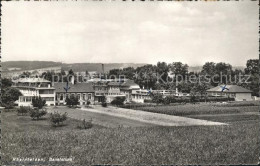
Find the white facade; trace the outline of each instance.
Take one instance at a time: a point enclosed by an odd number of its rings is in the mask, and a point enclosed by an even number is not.
[[[20,79],[13,82],[13,87],[17,88],[22,94],[24,96],[19,96],[18,102],[17,100],[16,103],[18,103],[18,106],[32,106],[32,98],[36,96],[40,97],[44,100],[46,101],[46,105],[50,106],[55,105],[55,88],[51,87],[50,83],[51,82],[40,78],[23,78],[25,79]]]
[[[136,90],[132,90],[132,101],[140,103],[144,103],[144,100],[151,100],[151,96],[150,93],[155,93],[156,95],[156,93],[160,94],[164,97],[165,97],[170,95],[178,97],[179,96],[188,96],[189,94],[179,92],[176,90],[152,90],[138,89],[139,90],[135,89]]]
[[[230,97],[235,99],[235,101],[250,101],[255,100],[252,97],[251,93],[246,93],[236,92],[238,93],[234,92],[230,93],[232,92],[208,92],[209,97],[210,96],[219,97],[223,96],[221,97]]]
[[[32,98],[36,96],[40,97],[44,100],[46,101],[46,105],[50,106],[55,105],[55,89],[50,87],[48,88],[26,88],[28,89],[23,88],[19,87],[21,88],[18,88],[23,95],[24,96],[19,96],[18,102],[18,106],[32,106]]]
[[[238,101],[252,101],[253,100],[252,97],[251,93],[236,93],[236,95],[235,100]]]

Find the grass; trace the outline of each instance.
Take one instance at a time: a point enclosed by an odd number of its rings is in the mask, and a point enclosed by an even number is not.
[[[231,106],[220,105],[216,106],[207,104],[197,104],[195,105],[191,104],[187,104],[185,105],[167,106],[168,105],[163,106],[155,107],[157,106],[138,107],[135,109],[140,110],[150,112],[166,114],[170,115],[183,116],[193,115],[204,114],[233,114],[246,112],[257,111],[259,110],[259,106],[249,106],[251,107],[245,106],[235,106],[231,107]]]
[[[67,131],[60,131],[56,132],[52,131],[44,132],[37,131],[28,133],[24,132],[4,134],[2,139],[4,140],[2,144],[3,150],[3,161],[7,162],[11,160],[11,156],[47,158],[55,156],[74,157],[74,164],[78,164],[82,165],[89,164],[122,164],[126,165],[147,164],[229,164],[256,164],[258,158],[259,146],[259,135],[255,135],[259,132],[259,127],[254,124],[241,124],[236,126],[229,126],[207,127],[203,126],[197,127],[164,127],[142,128],[99,129],[94,129],[86,130],[82,132],[76,131],[71,132]]]
[[[53,127],[50,122],[48,118],[49,114],[45,116],[38,120],[32,120],[30,116],[17,116],[17,112],[11,111],[13,112],[2,112],[1,115],[2,122],[1,124],[2,134],[6,133],[15,132],[26,132],[24,131],[31,132],[37,131],[39,130],[44,132],[47,131],[62,131],[66,130],[70,131],[76,129],[77,125],[82,123],[83,122],[75,119],[69,118],[60,126],[58,127]],[[95,125],[93,126],[97,128],[102,128],[101,126]]]
[[[257,164],[259,157],[260,146],[259,139],[260,127],[259,119],[254,116],[244,116],[240,115],[241,111],[248,112],[257,112],[257,107],[229,107],[224,110],[231,114],[220,114],[214,110],[210,112],[212,116],[207,116],[199,111],[206,111],[206,106],[200,110],[198,108],[194,109],[195,106],[185,113],[190,116],[198,116],[211,118],[214,117],[219,120],[226,116],[225,122],[233,122],[229,125],[221,126],[198,126],[176,127],[151,127],[105,128],[97,126],[87,130],[80,130],[75,128],[78,121],[71,119],[67,120],[66,126],[58,128],[52,128],[47,120],[33,121],[29,117],[19,116],[12,112],[2,112],[2,158],[3,164],[10,163],[12,157],[28,157],[47,158],[56,156],[59,157],[73,157],[73,165],[77,164],[81,165],[102,164],[116,164],[131,165],[144,164],[149,165],[154,164],[159,165],[168,164],[191,165],[200,164]],[[194,114],[190,113],[192,109],[199,114]],[[186,111],[183,107],[179,109]]]

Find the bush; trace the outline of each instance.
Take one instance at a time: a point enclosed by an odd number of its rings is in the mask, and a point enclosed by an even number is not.
[[[115,97],[115,99],[110,103],[113,105],[120,106],[124,105],[124,102],[126,98],[124,97]]]
[[[63,114],[56,112],[52,113],[50,115],[50,120],[53,126],[60,126],[67,118],[67,112],[63,113]]]
[[[9,109],[7,110],[14,108],[14,102],[12,101],[7,101],[1,104],[4,108],[5,106],[5,109]]]
[[[102,102],[102,107],[107,107],[107,103],[106,102]]]
[[[151,99],[144,99],[144,103],[153,103]]]
[[[33,120],[36,119],[37,120],[43,116],[47,114],[47,113],[46,109],[40,109],[37,107],[33,109],[30,109],[29,112],[30,116]]]
[[[77,128],[82,129],[89,129],[93,127],[92,121],[92,117],[89,121],[87,121],[84,119],[81,124],[78,125]]]
[[[163,103],[166,104],[175,103],[176,99],[175,100],[175,96],[167,96],[163,99]]]
[[[79,104],[79,100],[78,97],[72,96],[71,95],[69,99],[68,96],[65,101],[67,106],[74,106]]]
[[[156,103],[157,104],[165,102],[164,101],[162,94],[158,93],[159,94],[155,93],[157,94],[153,94],[152,98],[152,102]]]
[[[196,96],[192,95],[190,98],[190,102],[193,103],[197,102],[196,101]]]
[[[32,98],[32,103],[33,107],[38,107],[36,108],[42,109],[43,107],[46,103],[46,101],[44,100],[39,96],[40,97],[36,96]]]
[[[207,97],[206,101],[211,102],[209,101],[214,102],[228,101],[235,101],[235,98],[225,97]]]
[[[20,106],[17,110],[18,115],[23,115],[27,114],[30,110],[30,107],[28,107]]]

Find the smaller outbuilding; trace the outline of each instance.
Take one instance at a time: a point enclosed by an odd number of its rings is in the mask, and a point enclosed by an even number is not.
[[[207,95],[209,96],[213,96],[217,97],[219,96],[224,97],[228,97],[235,98],[235,101],[249,101],[253,100],[252,95],[252,91],[237,85],[220,85],[218,86],[207,90]]]

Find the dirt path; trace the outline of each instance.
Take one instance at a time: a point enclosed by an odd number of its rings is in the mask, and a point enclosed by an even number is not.
[[[96,106],[93,108],[81,108],[82,111],[103,114],[113,116],[115,117],[138,121],[140,122],[163,126],[184,126],[205,125],[226,125],[228,124],[217,122],[212,122],[212,121],[196,119],[184,117],[170,115],[155,113],[148,112],[137,110],[128,109],[112,107],[110,106],[106,108],[100,106]]]
[[[151,126],[155,126],[155,125],[150,123],[146,123],[138,121],[125,118],[113,116],[105,114],[94,112],[81,110],[79,109],[71,109],[67,107],[60,106],[56,108],[51,107],[47,109],[49,113],[56,111],[62,113],[67,112],[69,117],[76,119],[81,120],[85,119],[88,120],[92,118],[92,122],[95,124],[102,125],[100,126],[115,128],[120,126],[125,127],[138,127]]]

